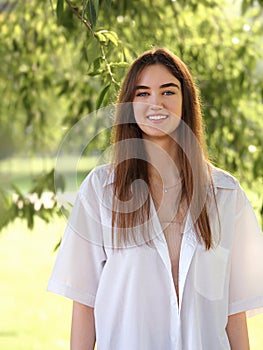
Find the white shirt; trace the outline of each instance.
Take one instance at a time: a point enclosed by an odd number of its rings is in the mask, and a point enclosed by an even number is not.
[[[210,219],[215,241],[220,240],[213,249],[205,250],[204,245],[197,241],[189,213],[188,215],[181,246],[179,266],[179,306],[177,300],[172,275],[168,248],[157,215],[153,215],[152,225],[153,245],[141,244],[119,249],[111,249],[111,203],[108,190],[112,188],[112,177],[108,176],[108,166],[102,166],[94,169],[87,177],[81,186],[65,232],[54,269],[47,289],[94,308],[97,350],[216,350],[231,349],[225,329],[229,315],[263,306],[263,236],[250,203],[236,180],[228,174],[216,168],[212,168],[221,228],[220,238],[214,206],[210,208]],[[152,212],[156,213],[152,204]]]

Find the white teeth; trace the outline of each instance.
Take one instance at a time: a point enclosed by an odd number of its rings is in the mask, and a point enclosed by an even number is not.
[[[147,117],[151,120],[158,120],[165,119],[168,117],[165,115],[154,115]]]

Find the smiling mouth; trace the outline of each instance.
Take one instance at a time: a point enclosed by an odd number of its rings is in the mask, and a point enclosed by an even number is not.
[[[147,118],[150,120],[154,121],[163,120],[167,119],[168,117],[168,115],[149,115]]]

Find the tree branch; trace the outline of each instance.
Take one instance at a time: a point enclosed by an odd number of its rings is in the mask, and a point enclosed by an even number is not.
[[[70,2],[69,0],[65,0],[70,9],[82,22],[87,28],[88,30],[92,32],[92,29],[90,24],[84,17],[84,16],[79,13],[76,9]]]

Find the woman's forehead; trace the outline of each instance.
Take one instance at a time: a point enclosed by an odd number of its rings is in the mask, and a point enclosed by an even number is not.
[[[174,83],[176,83],[180,88],[180,82],[174,75],[170,70],[169,68],[162,64],[152,64],[154,65],[149,65],[143,68],[141,72],[139,74],[137,78],[136,85],[142,85],[149,86],[146,84],[161,86],[165,84]]]

